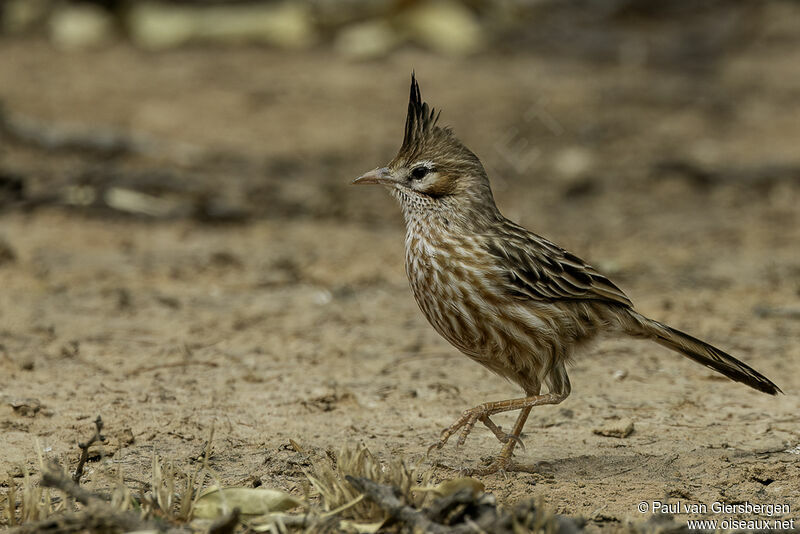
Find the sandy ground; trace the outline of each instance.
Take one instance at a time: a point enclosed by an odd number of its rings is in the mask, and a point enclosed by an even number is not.
[[[756,44],[698,71],[525,55],[448,60],[406,51],[380,63],[349,63],[326,53],[290,55],[262,50],[192,48],[154,55],[117,45],[102,51],[63,53],[38,42],[0,41],[0,98],[8,111],[56,127],[84,131],[102,127],[155,139],[156,152],[105,156],[67,149],[49,150],[6,137],[0,147],[0,171],[24,179],[27,195],[56,201],[0,207],[0,239],[15,257],[0,264],[0,474],[36,470],[36,442],[50,458],[75,467],[78,440],[88,437],[97,414],[106,422],[108,461],[91,463],[86,484],[103,486],[118,468],[130,482],[147,478],[154,452],[183,466],[197,456],[214,425],[216,452],[212,464],[224,483],[273,485],[301,495],[302,471],[329,449],[362,442],[380,456],[402,455],[412,464],[461,411],[478,403],[518,396],[516,388],[468,360],[436,335],[416,308],[402,269],[403,228],[399,211],[384,191],[349,187],[349,179],[390,159],[400,142],[410,69],[415,67],[425,99],[443,109],[442,117],[485,162],[503,213],[585,257],[616,280],[642,312],[718,345],[772,378],[787,394],[772,398],[733,383],[656,345],[623,339],[604,339],[578,358],[570,373],[574,394],[560,406],[535,409],[516,459],[538,465],[538,473],[482,477],[503,505],[536,495],[560,513],[588,518],[592,528],[607,529],[649,517],[636,509],[641,501],[790,504],[789,518],[800,519],[800,307],[800,127],[796,106],[800,93],[800,48],[783,43]],[[243,211],[236,221],[218,225],[187,217],[148,218],[120,214],[102,207],[70,208],[61,200],[85,177],[157,175],[162,170]],[[461,451],[449,445],[428,460],[441,479],[490,458],[500,448],[489,431],[477,427]],[[594,432],[631,421],[636,429],[626,438],[607,437]],[[506,429],[514,415],[496,417]]]

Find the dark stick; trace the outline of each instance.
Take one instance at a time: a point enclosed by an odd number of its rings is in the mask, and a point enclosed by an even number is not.
[[[393,518],[410,527],[412,532],[426,532],[436,534],[448,534],[454,532],[453,528],[434,523],[420,511],[404,503],[400,498],[397,489],[391,486],[377,483],[362,477],[354,477],[347,475],[346,480],[355,488],[376,504]]]
[[[60,532],[101,531],[107,531],[112,527],[126,531],[131,531],[158,528],[158,524],[142,520],[136,512],[119,512],[113,509],[105,500],[82,487],[68,476],[56,463],[50,463],[42,476],[42,486],[60,490],[79,503],[88,508],[78,513],[69,514],[63,517],[55,517],[23,527],[31,529],[41,528],[40,532],[64,522],[56,531]],[[73,526],[69,529],[65,523],[69,523]]]
[[[235,507],[230,514],[219,519],[212,524],[209,529],[209,534],[232,534],[239,522],[241,513],[239,508]]]
[[[98,415],[95,421],[95,425],[96,429],[94,435],[85,443],[79,442],[77,446],[81,449],[81,453],[77,467],[71,479],[78,484],[83,473],[84,466],[89,457],[89,449],[91,445],[98,441],[103,442],[105,441],[105,437],[101,434],[103,427],[103,422],[100,416]]]
[[[42,476],[42,480],[41,484],[46,487],[58,489],[74,499],[79,503],[87,506],[104,503],[103,499],[83,488],[77,483],[74,476],[70,479],[58,465],[54,463],[50,463]]]

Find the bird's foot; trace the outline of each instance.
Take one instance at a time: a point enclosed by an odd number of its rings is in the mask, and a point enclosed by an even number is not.
[[[501,443],[507,444],[512,441],[522,448],[523,452],[525,450],[525,446],[520,437],[511,433],[504,432],[501,427],[497,426],[490,418],[488,414],[480,419],[493,433]]]
[[[457,448],[465,443],[467,437],[474,427],[477,421],[488,420],[487,408],[483,404],[474,408],[464,411],[461,417],[453,424],[441,432],[439,441],[428,448],[428,454],[435,449],[442,449],[452,435],[460,430],[460,435],[456,444]],[[495,429],[503,435],[502,431],[492,423]],[[501,439],[497,432],[494,434]],[[509,440],[503,436],[506,440],[504,443]]]
[[[505,473],[510,472],[508,468],[512,463],[509,458],[501,455],[494,459],[489,465],[482,467],[469,468],[465,470],[465,476],[483,476],[498,473]]]
[[[483,476],[497,473],[504,474],[514,472],[535,473],[539,472],[536,465],[521,464],[501,455],[496,458],[488,465],[484,467],[468,468],[464,470],[464,476]]]
[[[484,423],[501,443],[506,444],[512,442],[525,450],[524,444],[518,436],[504,431],[490,419],[489,415],[490,411],[487,405],[481,405],[465,411],[462,415],[454,424],[442,431],[438,442],[429,447],[427,455],[433,450],[443,448],[453,434],[461,430],[456,446],[459,447],[465,443],[466,439],[478,421]]]

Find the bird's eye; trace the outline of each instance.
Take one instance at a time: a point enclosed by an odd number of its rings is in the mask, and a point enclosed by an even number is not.
[[[411,177],[415,180],[420,180],[426,176],[431,170],[428,166],[416,166],[411,172]]]

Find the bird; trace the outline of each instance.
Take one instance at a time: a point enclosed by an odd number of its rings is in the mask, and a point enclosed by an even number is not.
[[[497,208],[486,171],[478,157],[457,138],[451,128],[439,125],[440,114],[423,101],[413,72],[402,146],[389,164],[361,175],[351,183],[384,185],[399,203],[405,223],[405,269],[415,301],[433,328],[466,356],[522,388],[525,397],[483,403],[464,412],[428,450],[440,449],[458,432],[457,446],[463,445],[476,423],[483,423],[504,446],[488,466],[465,471],[474,474],[530,470],[511,458],[532,407],[562,403],[572,391],[566,365],[600,333],[652,340],[735,381],[773,396],[783,392],[771,380],[733,356],[699,339],[639,313],[625,293],[606,276],[573,253],[505,218]],[[491,418],[498,413],[518,410],[519,414],[510,432],[505,432]]]

